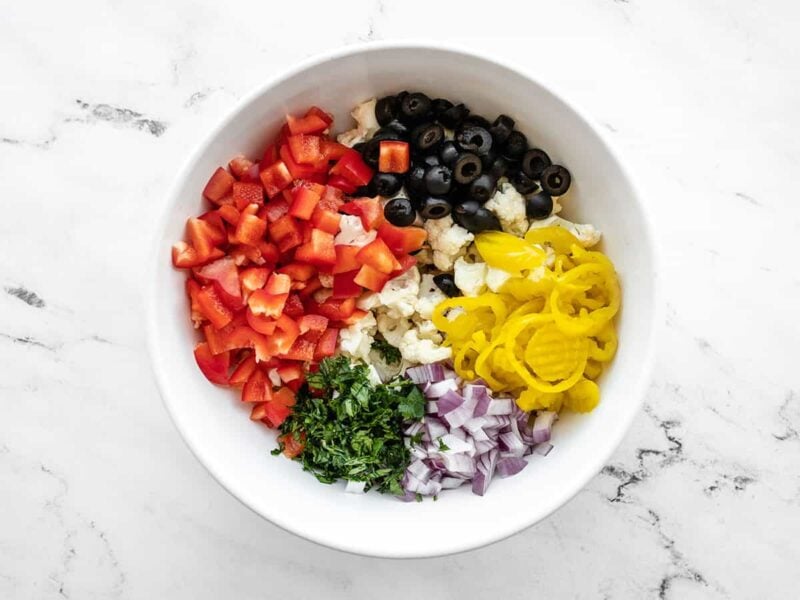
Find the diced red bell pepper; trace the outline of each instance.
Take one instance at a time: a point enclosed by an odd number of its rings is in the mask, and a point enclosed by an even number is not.
[[[201,256],[194,247],[185,242],[181,241],[173,245],[172,250],[172,259],[173,265],[177,268],[190,268],[202,265],[206,263],[224,256],[224,252],[217,248],[213,248],[210,254],[206,256]]]
[[[314,361],[320,361],[324,358],[333,356],[336,350],[336,347],[339,330],[334,328],[329,328],[323,333],[316,346],[314,354]]]
[[[228,380],[228,384],[236,387],[244,385],[257,366],[255,357],[251,354],[248,354],[239,364],[233,372]]]
[[[333,175],[328,178],[327,183],[328,186],[338,189],[345,194],[353,194],[356,190],[358,186],[352,183],[348,180],[341,176],[337,175]]]
[[[324,209],[317,205],[311,216],[310,222],[313,227],[334,235],[339,231],[341,217],[338,212],[334,212]]]
[[[283,313],[276,320],[276,330],[268,339],[268,351],[273,355],[283,355],[291,348],[295,341],[299,336],[299,327],[295,321]]]
[[[255,246],[262,240],[267,229],[267,225],[266,221],[261,219],[254,215],[242,214],[236,228],[234,236],[238,243]]]
[[[344,327],[348,327],[353,324],[359,321],[367,315],[369,311],[356,308],[351,315],[345,318],[338,321],[337,323],[342,325]]]
[[[233,319],[233,313],[225,304],[220,297],[213,285],[206,285],[201,288],[197,295],[197,303],[201,313],[217,328],[225,327]]]
[[[289,204],[283,197],[279,197],[267,202],[264,206],[264,215],[269,223],[273,223],[288,213],[289,209]]]
[[[345,299],[328,299],[317,307],[316,312],[332,321],[340,321],[352,315],[355,310],[356,299],[352,298]]]
[[[316,106],[312,105],[308,110],[305,115],[307,117],[314,115],[325,121],[327,125],[331,125],[334,121],[333,116],[329,113]]]
[[[334,275],[333,293],[331,297],[335,299],[351,298],[355,298],[361,295],[362,291],[362,287],[354,281],[355,278],[359,272],[359,269],[346,272]]]
[[[389,279],[389,275],[375,269],[368,264],[364,264],[359,271],[355,278],[355,282],[364,287],[372,291],[377,292],[381,291]]]
[[[340,208],[344,203],[343,197],[344,195],[341,189],[328,185],[327,185],[323,193],[319,204],[319,208],[331,211],[332,212],[338,212]]]
[[[221,300],[231,308],[236,309],[242,307],[242,299],[241,288],[238,270],[233,259],[226,256],[195,270],[195,274],[202,281],[206,283],[213,283]]]
[[[381,140],[379,143],[379,171],[386,173],[405,173],[409,170],[410,164],[410,153],[409,144],[403,141],[387,140]]]
[[[223,221],[228,224],[235,226],[238,222],[240,217],[240,213],[238,209],[232,205],[222,205],[217,211]]]
[[[419,250],[423,245],[427,237],[427,232],[422,227],[398,227],[387,222],[383,222],[378,228],[378,235],[396,255],[407,254]]]
[[[283,266],[278,269],[279,273],[285,274],[290,277],[294,281],[307,281],[316,274],[316,268],[312,265],[297,262],[293,262]]]
[[[256,368],[252,373],[244,385],[241,398],[244,403],[267,403],[272,400],[272,386],[267,376],[262,369]]]
[[[311,164],[303,164],[296,162],[288,146],[288,144],[280,147],[280,155],[281,159],[285,164],[289,172],[294,180],[308,180],[314,175],[320,172],[324,172],[327,163]]]
[[[373,176],[373,171],[363,160],[359,152],[352,149],[348,149],[329,171],[332,176],[337,175],[348,181],[355,186],[364,186],[368,184]]]
[[[296,397],[294,392],[290,389],[284,386],[276,390],[273,394],[273,402],[284,406],[289,407],[294,406],[296,402]]]
[[[205,187],[203,191],[204,197],[213,202],[217,202],[221,200],[230,193],[235,178],[222,167],[218,167],[212,175]]]
[[[237,179],[241,179],[253,165],[253,162],[242,155],[238,155],[231,159],[228,166],[231,172]]]
[[[248,183],[257,183],[261,184],[260,174],[261,170],[261,163],[253,163],[241,177],[241,181]],[[271,164],[275,161],[265,162],[264,164]]]
[[[391,278],[395,278],[404,273],[417,264],[417,261],[415,257],[411,255],[400,255],[397,259],[401,266],[400,268],[393,271],[390,275]]]
[[[261,164],[266,165],[270,165],[277,161],[280,158],[278,150],[278,146],[275,144],[269,144],[266,148],[262,156]]]
[[[244,296],[248,296],[252,292],[263,288],[270,274],[270,269],[266,267],[251,267],[242,270],[239,274],[240,285]]]
[[[344,245],[335,245],[336,259],[332,272],[334,275],[345,272],[359,269],[361,265],[360,261],[356,257],[361,247]]]
[[[298,323],[300,334],[307,339],[311,339],[313,341],[317,341],[328,325],[329,319],[321,315],[312,314],[308,314],[303,316],[297,321]]]
[[[306,298],[311,296],[315,292],[323,287],[321,282],[318,276],[314,276],[305,283],[305,287],[299,290],[299,294],[298,294],[300,298]]]
[[[280,252],[278,248],[274,243],[266,241],[266,239],[261,239],[257,245],[257,247],[262,257],[269,263],[273,264],[277,263],[280,257]]]
[[[272,239],[277,245],[280,251],[284,252],[299,245],[302,241],[302,233],[293,217],[285,215],[269,225],[269,232]]]
[[[262,186],[258,183],[234,182],[232,196],[237,209],[241,210],[250,204],[263,204],[264,199]]]
[[[336,255],[334,245],[334,236],[324,231],[313,228],[310,232],[310,240],[298,248],[295,253],[295,259],[301,261],[316,265],[333,265],[336,261]]]
[[[286,359],[302,361],[312,361],[314,358],[314,354],[316,343],[313,341],[299,336],[294,342],[289,350],[281,356]]]
[[[332,140],[323,139],[321,142],[320,149],[321,153],[325,160],[332,161],[340,159],[349,149],[348,147]]]
[[[378,238],[361,248],[357,255],[357,258],[361,264],[369,266],[384,274],[388,274],[400,269],[401,265],[384,241],[380,238]]]
[[[207,258],[212,254],[215,247],[223,243],[227,237],[225,234],[224,227],[220,228],[215,224],[206,219],[190,218],[187,222],[187,233],[192,245],[197,252],[200,258]]]
[[[321,141],[320,136],[300,134],[291,136],[287,139],[287,143],[294,159],[296,163],[305,164],[318,165],[321,161],[325,161],[326,159],[321,150]]]
[[[283,446],[283,455],[291,459],[300,455],[304,449],[305,445],[305,439],[298,440],[293,436],[295,435],[290,433],[282,435],[277,439]]]
[[[194,352],[195,359],[200,369],[209,381],[216,384],[225,385],[229,383],[228,372],[230,364],[230,352],[226,352],[215,355],[212,354],[207,343],[203,342],[196,345]],[[313,348],[311,354],[313,355]]]
[[[268,336],[273,334],[276,327],[276,323],[274,319],[261,315],[254,314],[252,310],[248,307],[246,311],[246,319],[249,326],[257,332]]]
[[[269,278],[265,286],[265,291],[270,294],[288,294],[291,286],[291,278],[287,275],[283,273],[272,273]]]
[[[369,231],[374,229],[378,229],[385,221],[381,204],[377,198],[360,198],[346,203],[339,209],[346,214],[358,216],[360,217],[365,230]]]
[[[289,214],[294,217],[304,220],[310,219],[319,201],[321,196],[314,188],[305,185],[296,187],[293,193],[293,201],[289,209]]]
[[[190,301],[190,314],[195,328],[199,328],[205,319],[197,301],[197,294],[201,288],[200,284],[195,280],[191,278],[187,278],[186,283],[186,291]]]
[[[276,196],[284,189],[288,187],[293,181],[293,177],[286,165],[282,160],[278,160],[261,171],[260,176],[262,184],[269,198],[271,199]]]
[[[255,315],[273,318],[277,318],[282,313],[286,301],[288,297],[288,293],[283,293],[271,294],[265,288],[251,293],[248,299],[248,306],[250,311]]]
[[[265,416],[259,420],[271,428],[276,428],[280,426],[292,412],[291,408],[280,403],[272,401],[268,403],[265,408]]]
[[[258,362],[268,361],[272,356],[268,349],[267,339],[247,325],[241,324],[246,322],[246,317],[243,311],[234,317],[234,321],[224,328],[216,329],[211,324],[204,326],[203,331],[212,353],[216,354],[224,351],[240,349],[254,349],[255,357]]]
[[[303,134],[311,134],[320,133],[327,129],[329,125],[327,121],[316,114],[307,114],[306,116],[297,118],[291,115],[286,116],[288,128],[292,135]]]
[[[294,319],[301,317],[304,313],[304,308],[299,296],[295,293],[291,293],[287,299],[284,309],[284,314]]]

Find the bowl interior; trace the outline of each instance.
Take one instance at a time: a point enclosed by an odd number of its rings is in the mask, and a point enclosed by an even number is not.
[[[306,65],[251,96],[201,145],[183,170],[168,201],[158,248],[150,310],[150,348],[161,392],[177,426],[194,453],[229,491],[258,513],[286,529],[329,546],[365,554],[401,557],[435,555],[472,548],[505,537],[539,520],[565,502],[593,476],[620,441],[638,407],[646,385],[656,311],[655,267],[652,243],[642,206],[624,170],[595,129],[553,93],[511,69],[459,51],[416,47],[375,47],[347,51]],[[237,392],[210,385],[197,369],[191,352],[196,339],[188,318],[183,273],[170,268],[170,245],[184,235],[184,221],[202,209],[201,191],[212,170],[238,152],[258,158],[286,113],[299,112],[314,103],[334,113],[339,131],[350,126],[349,112],[358,101],[404,89],[418,89],[434,96],[462,100],[476,112],[491,118],[500,113],[512,115],[534,145],[544,148],[555,161],[565,164],[573,173],[573,187],[564,203],[564,216],[597,225],[604,233],[604,249],[617,265],[624,291],[624,309],[618,317],[620,347],[616,358],[602,380],[602,404],[589,415],[565,415],[554,430],[554,449],[548,457],[534,457],[527,469],[513,478],[494,481],[486,497],[473,496],[467,487],[443,494],[438,501],[406,504],[374,493],[361,496],[343,493],[343,485],[323,486],[292,461],[270,455],[276,434],[248,421],[249,408],[240,404]]]

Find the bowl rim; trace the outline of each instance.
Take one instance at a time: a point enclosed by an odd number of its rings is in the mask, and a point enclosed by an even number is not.
[[[332,540],[308,530],[301,530],[278,514],[267,514],[255,506],[220,472],[204,459],[204,451],[190,442],[173,401],[165,392],[164,382],[168,377],[157,341],[158,281],[156,277],[148,277],[149,269],[145,269],[145,321],[146,345],[158,392],[173,424],[186,446],[205,469],[232,497],[256,514],[288,532],[323,546],[356,555],[389,558],[420,558],[451,555],[481,548],[508,538],[527,529],[548,517],[572,499],[602,468],[619,446],[639,411],[651,381],[664,310],[660,277],[662,260],[652,220],[635,179],[620,153],[606,135],[583,109],[555,86],[512,61],[493,57],[490,53],[468,49],[462,44],[424,40],[362,42],[316,53],[269,78],[246,94],[232,106],[209,132],[200,139],[184,161],[163,198],[151,241],[151,250],[147,265],[156,269],[163,268],[164,250],[159,245],[165,234],[176,196],[193,166],[202,156],[211,142],[254,100],[268,90],[314,66],[346,56],[391,50],[433,50],[480,60],[498,68],[510,71],[539,86],[572,111],[579,121],[596,135],[601,144],[617,164],[632,193],[632,197],[641,210],[647,244],[652,260],[653,309],[649,340],[644,356],[640,357],[640,374],[629,394],[635,398],[635,403],[625,416],[618,434],[605,451],[594,454],[590,464],[585,464],[582,470],[585,476],[550,499],[544,510],[521,519],[513,526],[463,543],[455,539],[448,549],[411,553],[372,549],[343,540]]]

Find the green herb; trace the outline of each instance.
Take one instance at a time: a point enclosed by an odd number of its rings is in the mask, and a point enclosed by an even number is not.
[[[307,375],[308,389],[300,389],[292,415],[281,426],[282,433],[305,434],[305,448],[297,459],[323,483],[332,483],[339,479],[366,482],[365,489],[376,488],[382,493],[403,494],[401,481],[410,459],[409,451],[404,442],[403,427],[405,421],[421,419],[424,414],[424,397],[416,386],[408,380],[397,378],[385,384],[374,385],[369,381],[367,365],[352,365],[347,357],[340,356],[323,360],[317,373]]]
[[[379,336],[374,339],[371,348],[377,351],[388,365],[392,365],[399,364],[402,357],[399,349],[387,342],[382,336]]]
[[[413,447],[413,445],[418,445],[422,443],[423,433],[424,432],[420,431],[410,437],[410,443]]]
[[[447,451],[450,450],[449,446],[448,446],[443,442],[441,437],[439,437],[438,439],[437,437],[439,450],[443,451]]]

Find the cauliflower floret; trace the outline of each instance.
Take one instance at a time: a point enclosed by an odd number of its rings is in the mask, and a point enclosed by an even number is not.
[[[411,329],[403,335],[399,348],[404,359],[410,362],[415,363],[427,364],[450,359],[452,356],[452,349],[448,347],[442,347],[428,339],[420,339],[417,329]]]
[[[363,246],[373,241],[378,236],[376,231],[365,232],[364,228],[360,217],[351,215],[341,215],[340,222],[340,231],[336,236],[334,242],[337,245],[344,245]]]
[[[340,330],[339,335],[339,348],[341,352],[354,358],[358,358],[367,361],[374,340],[373,335],[377,324],[373,314],[370,312],[361,319],[346,328]]]
[[[601,240],[602,232],[590,224],[581,224],[572,222],[554,215],[543,220],[531,222],[530,229],[554,226],[565,228],[575,236],[583,247],[587,248],[595,245]]]
[[[437,345],[443,343],[443,337],[442,335],[431,320],[422,320],[414,319],[415,326],[418,332],[418,336],[422,339],[428,339],[432,341]]]
[[[380,306],[380,297],[378,293],[372,292],[366,292],[359,297],[356,304],[357,308],[369,311],[379,306]]]
[[[462,257],[456,260],[454,267],[454,276],[455,284],[464,295],[473,297],[478,295],[483,291],[486,286],[486,274],[487,266],[484,262],[468,263]]]
[[[511,274],[503,270],[492,267],[487,267],[487,270],[485,279],[487,287],[493,292],[498,293],[504,284],[511,278]]]
[[[454,262],[474,239],[474,235],[465,229],[453,223],[452,219],[449,215],[440,219],[430,219],[426,221],[424,226],[428,234],[428,242],[433,252],[433,263],[439,270],[448,271],[452,269]]]
[[[398,347],[404,335],[411,327],[411,323],[408,319],[402,318],[394,318],[384,313],[380,313],[377,318],[377,330],[391,346]]]
[[[434,308],[441,302],[447,299],[447,297],[434,282],[432,274],[425,274],[422,277],[419,289],[419,296],[416,306],[416,313],[423,319],[431,319]]]
[[[380,127],[375,116],[375,111],[376,99],[372,99],[358,104],[351,113],[356,122],[356,127],[339,135],[336,140],[342,144],[351,147],[358,143],[363,142],[371,138]]]
[[[380,293],[380,299],[384,312],[394,318],[409,317],[414,314],[418,297],[420,277],[419,271],[416,266],[410,269],[401,275],[387,282]]]
[[[498,218],[504,231],[519,236],[523,236],[528,229],[528,223],[526,215],[525,198],[509,182],[502,182],[493,196],[486,203],[484,207],[493,212]]]

